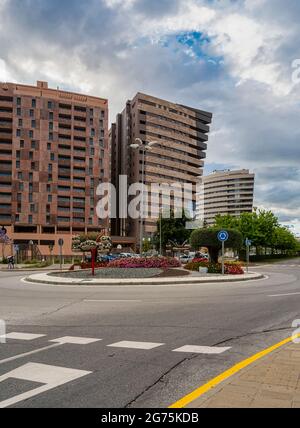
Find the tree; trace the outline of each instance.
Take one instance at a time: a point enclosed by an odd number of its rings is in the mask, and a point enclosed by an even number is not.
[[[191,220],[183,210],[181,218],[175,218],[174,210],[170,212],[170,218],[161,217],[157,223],[157,230],[154,236],[153,241],[157,249],[161,248],[160,247],[160,225],[162,232],[162,248],[165,249],[168,243],[172,241],[178,245],[182,245],[189,240],[191,234],[191,230],[186,229],[186,222],[191,221]]]
[[[193,249],[197,251],[202,247],[208,248],[209,254],[212,262],[217,263],[218,261],[219,253],[222,248],[222,243],[218,239],[218,234],[222,229],[215,227],[211,228],[205,228],[196,230],[192,232],[190,240],[191,245]],[[242,235],[238,230],[226,228],[229,234],[229,238],[227,242],[225,242],[225,247],[233,249],[240,249],[243,243],[243,239]]]
[[[298,243],[295,237],[291,231],[287,228],[282,226],[278,226],[280,227],[277,227],[273,235],[272,242],[272,246],[275,250],[279,250],[284,252],[297,251]]]

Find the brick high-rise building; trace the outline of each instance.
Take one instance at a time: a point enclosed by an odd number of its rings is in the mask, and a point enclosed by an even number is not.
[[[212,120],[212,114],[201,110],[177,104],[148,95],[138,93],[132,100],[127,102],[126,106],[122,113],[117,116],[116,121],[112,126],[110,135],[112,155],[112,182],[119,191],[119,175],[127,175],[129,184],[142,181],[142,152],[130,149],[130,145],[135,143],[136,137],[144,141],[156,141],[157,143],[145,156],[145,184],[149,186],[153,183],[188,183],[193,185],[191,200],[195,210],[196,200],[196,186],[203,171],[204,160],[206,155],[209,127]],[[112,222],[112,235],[133,236],[137,245],[139,244],[140,220],[118,218]],[[143,229],[143,236],[150,237],[157,231],[157,220],[164,207],[162,199],[160,199],[154,217],[145,219]],[[177,208],[174,199],[172,208]]]
[[[8,231],[8,235],[16,244],[25,245],[31,240],[37,245],[42,255],[49,255],[49,245],[54,245],[54,255],[59,253],[58,239],[63,238],[65,242],[64,255],[71,255],[71,238],[73,234],[91,231],[108,230],[108,222],[97,219],[96,210],[97,199],[96,189],[99,182],[109,181],[110,167],[108,137],[108,103],[105,99],[58,90],[49,89],[47,82],[37,82],[37,86],[31,86],[8,83],[0,83],[0,225],[4,225]]]

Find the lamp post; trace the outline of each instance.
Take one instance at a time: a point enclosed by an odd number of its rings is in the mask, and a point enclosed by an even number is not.
[[[139,138],[135,138],[135,144],[130,145],[131,149],[136,150],[142,150],[142,183],[144,186],[145,166],[145,153],[153,149],[151,148],[159,142],[155,141],[150,141],[152,142],[143,141]],[[144,230],[143,226],[144,212],[144,189],[142,189],[142,198],[140,212],[140,255],[144,254],[143,253],[143,234]]]

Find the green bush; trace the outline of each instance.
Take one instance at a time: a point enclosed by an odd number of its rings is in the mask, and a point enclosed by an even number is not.
[[[190,242],[193,249],[198,250],[202,247],[208,248],[210,256],[211,261],[218,264],[218,259],[219,253],[222,248],[222,243],[218,239],[218,233],[222,230],[219,228],[213,227],[211,228],[206,228],[194,230],[191,235]],[[243,237],[241,233],[237,230],[233,229],[227,229],[229,236],[228,242],[225,242],[225,248],[238,249],[242,248],[243,242]]]

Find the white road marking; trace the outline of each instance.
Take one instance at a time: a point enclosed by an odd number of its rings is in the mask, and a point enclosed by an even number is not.
[[[173,352],[193,353],[206,354],[220,354],[225,352],[230,349],[232,348],[230,347],[215,347],[199,346],[191,345],[187,345],[180,348],[173,350]]]
[[[295,292],[297,293],[290,293],[282,294],[270,295],[267,297],[274,297],[289,296],[300,295],[300,292]]]
[[[137,349],[150,350],[164,345],[164,343],[156,343],[144,342],[126,341],[121,341],[107,346],[109,347],[128,348],[133,349]]]
[[[70,344],[85,345],[100,341],[103,339],[88,338],[84,337],[77,337],[67,336],[65,337],[58,338],[56,339],[48,341],[51,342],[57,342],[61,344]]]
[[[1,402],[0,403],[0,408],[5,408],[11,406],[40,394],[72,381],[92,373],[88,371],[78,370],[69,368],[59,367],[34,363],[28,363],[0,377],[0,383],[10,378],[30,381],[45,384],[30,391],[15,396]]]
[[[36,349],[26,353],[16,355],[2,360],[0,360],[0,364],[3,364],[9,362],[26,357],[40,352],[45,351],[52,348],[56,347],[61,346],[61,343],[55,343],[57,344],[50,345],[42,348]]]
[[[34,340],[46,336],[45,334],[31,334],[27,333],[11,332],[13,333],[9,333],[3,336],[1,336],[1,338],[17,340],[21,340],[28,341]]]
[[[124,303],[131,302],[138,303],[142,301],[140,300],[90,300],[86,299],[85,301],[84,299],[84,302],[88,302],[105,303],[107,302],[112,303]]]

